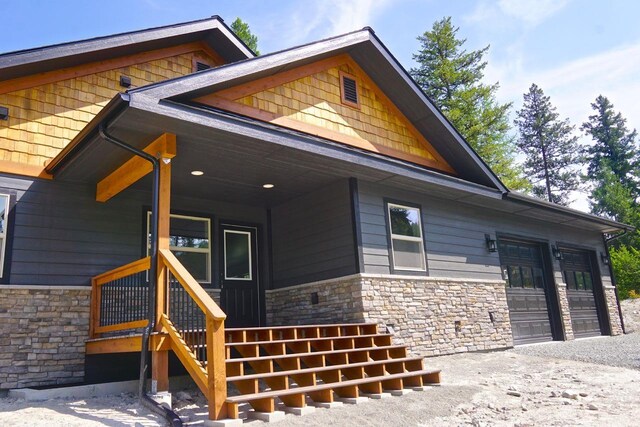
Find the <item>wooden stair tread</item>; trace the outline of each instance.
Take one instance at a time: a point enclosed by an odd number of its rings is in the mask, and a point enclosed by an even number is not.
[[[248,402],[253,400],[298,394],[309,393],[322,390],[352,386],[356,386],[373,382],[405,378],[440,373],[440,370],[420,370],[418,371],[406,372],[381,376],[374,376],[360,379],[356,379],[338,382],[320,384],[313,386],[296,387],[283,390],[276,390],[235,396],[227,397],[227,403],[235,403]]]
[[[407,357],[403,358],[396,358],[379,360],[335,365],[330,365],[322,367],[303,368],[295,370],[278,371],[267,373],[259,373],[239,376],[227,377],[228,382],[244,380],[249,380],[282,376],[290,376],[300,374],[319,372],[342,369],[371,366],[388,363],[398,363],[416,361],[420,361],[424,359],[421,357]]]
[[[243,358],[232,358],[226,359],[226,363],[232,363],[247,362],[271,360],[275,360],[284,358],[317,356],[339,354],[352,352],[365,351],[387,350],[396,349],[406,349],[407,345],[392,345],[388,346],[380,346],[345,349],[322,351],[316,351],[297,353],[289,353],[281,355],[274,355]]]
[[[285,326],[276,326],[254,327],[228,328],[225,329],[225,332],[250,331],[280,330],[300,329],[317,328],[327,328],[344,327],[365,326],[378,325],[375,323],[343,323],[341,324],[317,324]]]
[[[333,340],[341,340],[361,338],[388,337],[392,337],[392,334],[369,334],[367,335],[354,335],[331,337],[320,337],[298,338],[293,339],[273,340],[257,341],[235,342],[227,342],[224,346],[231,347],[240,346],[259,345],[276,344],[287,343],[320,341]]]

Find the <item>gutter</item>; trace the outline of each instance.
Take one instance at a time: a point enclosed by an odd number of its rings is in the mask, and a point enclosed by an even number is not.
[[[158,251],[158,225],[160,173],[159,168],[159,160],[155,157],[128,144],[112,136],[107,133],[108,118],[99,123],[98,132],[104,140],[148,161],[152,164],[153,168],[152,206],[151,223],[151,262],[150,271],[148,311],[147,315],[148,323],[143,332],[140,362],[140,369],[138,395],[142,405],[164,418],[174,427],[182,427],[182,422],[175,412],[149,398],[146,392],[146,386],[149,362],[149,338],[156,324],[155,311],[155,305],[157,285]]]
[[[623,334],[626,334],[626,329],[624,324],[624,320],[619,297],[618,289],[616,281],[610,256],[609,243],[626,235],[629,232],[625,229],[622,233],[606,238],[604,234],[602,236],[604,244],[606,256],[609,261],[608,267],[610,274],[612,284],[614,287],[615,294],[619,317]]]

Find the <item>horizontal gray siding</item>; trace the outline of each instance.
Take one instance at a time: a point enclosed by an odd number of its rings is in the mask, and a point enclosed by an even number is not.
[[[349,186],[345,179],[329,186],[289,201],[272,209],[273,282],[276,288],[352,274],[356,272],[355,257]]]
[[[559,242],[579,245],[588,247],[599,252],[604,250],[600,234],[587,232],[569,227],[546,223],[484,208],[470,206],[421,194],[397,190],[367,182],[359,181],[360,214],[365,273],[390,274],[390,263],[384,207],[384,197],[421,205],[429,276],[442,277],[488,279],[501,279],[500,265],[498,253],[489,253],[485,246],[485,234],[489,234],[495,239],[496,233],[511,234],[534,239],[547,240],[552,244]],[[610,284],[608,270],[600,264],[604,285]],[[557,281],[562,281],[558,260],[554,260],[554,271]]]
[[[143,254],[143,236],[146,231],[143,210],[151,204],[150,193],[129,189],[105,203],[95,202],[95,187],[64,182],[26,179],[0,175],[0,189],[16,191],[15,220],[12,233],[13,239],[9,283],[29,285],[89,285],[92,277],[140,258]],[[249,207],[197,199],[172,197],[172,210],[190,212],[195,215],[212,216],[216,221],[212,226],[215,249],[212,264],[214,272],[212,277],[216,282],[218,267],[217,252],[217,220],[221,218],[244,222],[256,223],[266,230],[266,209]],[[264,277],[268,277],[267,256],[261,258]],[[259,250],[263,253],[267,253],[266,239],[262,239],[263,245]]]

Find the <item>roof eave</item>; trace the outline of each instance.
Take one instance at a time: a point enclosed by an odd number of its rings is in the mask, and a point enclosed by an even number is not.
[[[98,131],[99,124],[104,121],[110,120],[116,115],[123,111],[128,105],[129,101],[129,96],[125,93],[119,93],[103,108],[96,115],[60,152],[57,156],[50,160],[45,167],[45,172],[53,175],[63,167],[70,163],[74,159],[76,154],[83,149],[86,144],[93,138]]]
[[[512,192],[508,192],[503,195],[503,199],[522,204],[537,207],[567,215],[583,220],[603,225],[610,227],[614,230],[631,232],[635,230],[633,226],[604,218],[577,210],[539,199],[537,199],[521,194]]]

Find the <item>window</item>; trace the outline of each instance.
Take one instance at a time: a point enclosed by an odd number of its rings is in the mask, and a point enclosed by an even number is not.
[[[176,257],[195,279],[201,283],[211,283],[211,232],[210,219],[206,218],[172,214],[170,216],[170,249]],[[150,220],[151,212],[147,212],[147,236],[150,236]],[[147,255],[149,255],[150,246],[148,243],[147,248]]]
[[[400,270],[419,271],[426,271],[426,264],[421,222],[421,212],[419,208],[406,206],[397,204],[388,203],[387,208],[393,264],[394,269]]]
[[[342,103],[355,108],[360,108],[359,96],[358,89],[357,81],[355,77],[346,73],[340,72],[341,99]]]
[[[5,268],[4,268],[6,256],[7,246],[7,241],[8,235],[7,231],[9,228],[10,196],[7,194],[0,194],[0,278],[5,278]]]

